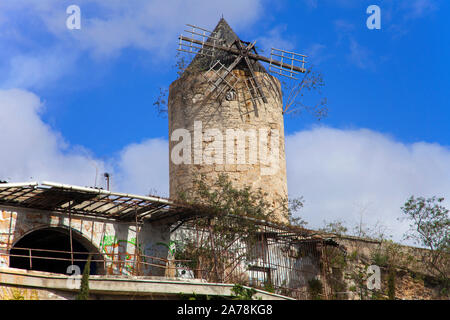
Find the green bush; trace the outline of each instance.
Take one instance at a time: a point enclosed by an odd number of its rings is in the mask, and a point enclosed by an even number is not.
[[[319,300],[321,299],[321,295],[323,290],[323,286],[322,282],[318,279],[312,279],[308,281],[308,283],[309,291],[311,299],[315,300]]]

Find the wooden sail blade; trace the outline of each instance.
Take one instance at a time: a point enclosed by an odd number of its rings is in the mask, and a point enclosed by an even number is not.
[[[233,63],[228,67],[222,65],[221,69],[222,67],[224,70],[223,74],[219,73],[219,77],[217,79],[212,85],[213,87],[211,91],[211,94],[219,88],[222,84],[224,82],[227,84],[226,80],[228,76],[228,75],[232,74],[233,69],[237,66],[242,59],[242,56],[237,56]],[[223,90],[219,90],[218,96]],[[219,60],[218,63],[220,63]]]
[[[189,47],[191,45],[190,44],[194,45],[199,45],[200,48],[205,49],[217,50],[221,50],[234,54],[238,55],[239,51],[236,49],[212,42],[211,43],[207,42],[203,42],[200,40],[193,38],[188,37],[181,35],[179,36],[179,40],[184,46],[185,42]]]
[[[250,85],[253,86],[253,91],[258,93],[261,97],[262,98],[264,103],[267,103],[267,100],[263,92],[257,79],[251,63],[249,58],[247,54],[254,46],[256,42],[246,45],[248,46],[244,49],[241,44],[238,40],[237,44],[242,56],[243,56],[251,75],[252,80],[250,80]],[[255,104],[255,111],[256,109],[257,108]]]
[[[232,74],[232,70],[224,66],[220,61],[216,61],[216,63],[203,75],[211,86],[210,92],[209,94],[217,93],[217,97],[221,95],[227,88],[227,91],[233,90],[236,84],[240,80]]]
[[[216,50],[215,46],[223,43],[223,40],[217,37],[215,33],[206,29],[198,27],[193,25],[187,24],[186,26],[190,28],[183,30],[189,34],[188,38],[180,34],[179,41],[179,46],[177,50],[194,54],[198,54],[208,56],[214,56]]]
[[[278,56],[274,55],[270,58],[265,57],[260,55],[249,52],[247,56],[251,59],[260,61],[268,63],[273,68],[281,68],[293,73],[305,73],[306,69],[304,65],[307,61],[303,60],[307,56],[300,55],[303,59],[297,59],[289,61],[288,56],[285,56],[281,62]],[[216,50],[222,50],[232,54],[238,55],[240,54],[238,49],[217,44],[209,43],[208,42],[202,43],[202,41],[190,38],[183,36],[179,36],[180,41],[185,41],[202,46],[202,48],[210,48]],[[293,63],[293,61],[300,62],[300,66]],[[277,48],[272,50],[278,50]],[[291,55],[292,58],[292,52]]]
[[[279,49],[272,48],[271,53],[269,64],[269,71],[277,74],[291,78],[297,80],[296,76],[300,73],[306,73],[305,65],[306,61],[305,60],[306,56],[304,55]]]
[[[245,53],[252,48],[255,44],[254,42],[250,44],[244,49],[241,44],[239,40],[234,43],[238,49],[238,55],[230,66],[226,67],[222,65],[218,72],[216,72],[218,76],[217,80],[212,84],[213,86],[211,93],[218,89],[224,81],[225,83],[228,76],[228,75],[232,74],[233,69],[238,65],[243,58],[247,58]],[[210,71],[215,70],[214,66],[216,66],[219,61],[217,61],[215,65],[210,69]],[[221,75],[220,71],[222,68],[225,72]],[[233,89],[232,88],[229,84],[230,89]]]

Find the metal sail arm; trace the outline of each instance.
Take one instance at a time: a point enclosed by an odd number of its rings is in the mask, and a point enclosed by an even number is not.
[[[254,53],[248,52],[247,54],[248,58],[255,60],[259,60],[284,69],[291,70],[302,73],[306,73],[306,69],[304,67],[300,67],[287,63],[262,56]],[[203,46],[206,46],[215,49],[223,50],[225,51],[239,56],[240,52],[237,48],[229,47],[212,43],[207,42],[203,42],[199,40],[187,37],[179,36],[179,40],[189,42]]]

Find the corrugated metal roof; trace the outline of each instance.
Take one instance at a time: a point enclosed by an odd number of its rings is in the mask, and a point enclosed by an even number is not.
[[[153,214],[158,212],[158,215],[164,215],[163,212],[168,212],[175,206],[170,200],[162,198],[119,193],[94,188],[90,188],[47,182],[43,182],[39,184],[36,182],[28,183],[10,183],[0,184],[0,204],[57,212],[62,212],[76,214],[108,218],[120,220],[135,220],[137,215],[139,220],[149,217]]]

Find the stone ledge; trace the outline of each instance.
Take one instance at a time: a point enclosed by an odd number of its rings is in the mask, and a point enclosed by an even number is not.
[[[156,277],[134,277],[93,275],[89,279],[89,290],[94,294],[125,295],[168,295],[191,294],[217,296],[231,296],[234,284],[211,283],[198,279],[183,279]],[[56,290],[74,292],[79,291],[76,289],[70,289],[67,285],[68,276],[52,273],[11,268],[0,268],[0,284],[41,289]],[[255,296],[264,300],[292,300],[291,298],[256,289],[257,293]]]

